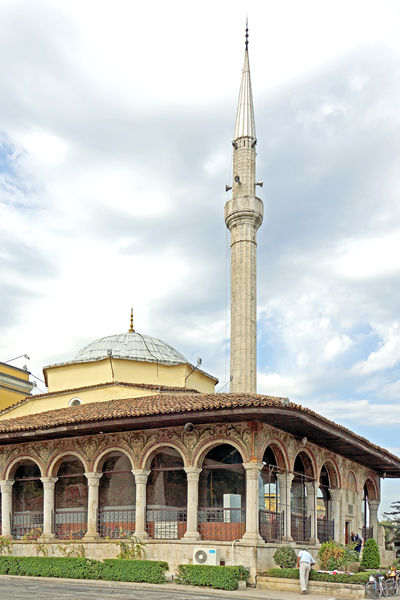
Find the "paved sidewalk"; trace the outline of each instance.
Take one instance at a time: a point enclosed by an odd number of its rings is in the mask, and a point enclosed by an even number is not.
[[[304,595],[292,592],[251,588],[233,591],[215,590],[208,588],[178,585],[173,583],[155,584],[65,579],[57,578],[28,577],[5,575],[0,575],[0,597],[10,600],[24,599],[28,596],[61,600],[99,598],[112,598],[116,600],[120,598],[144,600],[221,600],[225,598],[241,600],[304,600]],[[309,594],[312,600],[333,600],[333,596]]]

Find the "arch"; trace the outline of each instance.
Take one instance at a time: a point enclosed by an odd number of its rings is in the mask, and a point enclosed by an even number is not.
[[[120,452],[126,456],[130,461],[133,470],[135,467],[134,462],[134,458],[133,454],[129,452],[129,450],[121,446],[111,446],[102,450],[97,454],[93,460],[93,472],[100,472],[103,467],[104,460],[105,460],[108,453],[115,452]]]
[[[41,480],[41,471],[38,463],[30,458],[21,458],[13,466],[10,472],[14,474],[14,483],[12,487],[12,508],[11,525],[12,535],[14,539],[26,538],[32,540],[36,539],[43,533],[43,484]]]
[[[4,470],[4,480],[12,479],[15,472],[18,467],[18,463],[24,460],[29,460],[36,464],[40,471],[41,476],[42,478],[45,470],[40,462],[36,458],[26,454],[14,458],[9,461]]]
[[[51,463],[50,475],[57,477],[54,494],[54,532],[57,539],[81,539],[87,530],[88,488],[88,482],[85,474],[87,472],[87,465],[78,452],[70,451],[55,456]]]
[[[153,458],[159,449],[165,447],[169,447],[175,449],[180,455],[182,459],[184,466],[188,466],[188,461],[186,453],[186,449],[180,444],[168,441],[158,441],[158,442],[149,446],[143,450],[138,462],[141,467],[139,468],[149,469]]]
[[[198,490],[199,520],[199,530],[202,539],[231,541],[242,537],[245,531],[246,487],[246,474],[243,464],[243,456],[239,447],[230,440],[223,439],[219,443],[214,441],[203,446],[202,451],[197,455],[198,463],[201,468]]]
[[[341,486],[340,475],[339,470],[336,463],[332,458],[327,458],[323,464],[320,469],[319,476],[320,478],[323,467],[325,467],[327,471],[329,478],[329,488],[340,488]]]
[[[229,438],[219,438],[212,440],[203,442],[198,448],[193,458],[193,466],[200,467],[202,466],[205,457],[208,452],[215,447],[227,444],[232,446],[238,451],[242,458],[242,462],[246,462],[246,448],[237,442]]]
[[[269,440],[265,445],[262,451],[262,456],[264,456],[266,450],[269,446],[271,448],[275,456],[277,466],[280,470],[284,471],[288,470],[289,463],[289,459],[285,448],[280,440],[274,438]]]
[[[62,452],[57,452],[53,454],[49,461],[49,465],[47,471],[48,476],[57,476],[57,471],[60,465],[66,457],[71,456],[75,457],[82,462],[84,468],[84,472],[89,472],[89,466],[87,461],[84,456],[80,453],[76,451],[71,449],[72,450],[66,450]]]
[[[375,500],[379,499],[378,496],[376,485],[373,479],[369,477],[366,479],[363,487],[365,487],[367,491],[368,496],[368,500]]]
[[[101,476],[99,480],[99,489],[98,520],[100,537],[118,538],[132,535],[135,529],[136,487],[135,480],[132,470],[132,461],[128,452],[118,448],[110,448],[100,453],[95,463]]]
[[[307,480],[316,480],[316,464],[315,459],[310,450],[302,449],[297,452],[298,453],[294,456],[293,465],[293,471],[295,471],[295,465],[297,458],[300,458],[304,466],[304,473]]]

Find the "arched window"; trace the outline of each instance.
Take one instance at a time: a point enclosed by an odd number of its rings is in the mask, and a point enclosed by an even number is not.
[[[240,453],[232,446],[228,444],[222,444],[215,447],[207,453],[204,459],[199,480],[199,528],[202,539],[225,540],[234,540],[243,536],[245,529],[245,506],[246,502],[245,487],[245,474]]]
[[[267,542],[281,540],[283,535],[283,514],[281,513],[278,475],[278,469],[276,457],[274,452],[269,445],[265,451],[263,457],[263,467],[260,473],[259,484],[259,528],[261,537]]]
[[[303,541],[311,539],[311,515],[315,514],[314,497],[307,498],[307,488],[306,483],[312,483],[314,473],[312,463],[306,452],[300,452],[296,458],[294,466],[294,476],[291,488],[291,532],[292,536],[295,541]]]
[[[317,519],[330,519],[329,511],[329,507],[330,495],[329,491],[330,483],[329,475],[327,469],[324,464],[321,470],[317,499]]]
[[[40,468],[32,461],[28,460],[24,460],[19,463],[14,472],[14,482],[12,490],[12,534],[14,539],[36,539],[43,533],[43,485],[40,478]]]
[[[87,508],[88,488],[83,463],[76,457],[71,455],[64,457],[58,467],[56,474],[58,478],[55,487],[55,515],[54,532],[56,537],[62,539],[81,539],[86,532],[87,528]]]
[[[153,456],[150,467],[151,471],[147,485],[147,531],[150,537],[158,539],[180,539],[184,534],[186,530],[187,506],[187,484],[182,457],[176,449],[169,447],[163,447]]]
[[[102,468],[103,475],[100,479],[99,488],[99,532],[102,537],[118,538],[131,536],[135,529],[135,519],[136,487],[130,460],[126,455],[117,451],[110,453],[105,457]]]

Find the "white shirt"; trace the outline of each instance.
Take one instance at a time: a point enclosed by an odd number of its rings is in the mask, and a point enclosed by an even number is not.
[[[306,550],[300,550],[300,551],[298,554],[299,562],[306,562],[310,564],[315,564],[315,561],[311,554]]]

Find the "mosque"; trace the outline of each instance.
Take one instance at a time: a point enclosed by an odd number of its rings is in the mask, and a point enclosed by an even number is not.
[[[128,332],[98,339],[81,350],[70,361],[43,367],[48,393],[37,395],[24,395],[0,405],[1,535],[12,536],[14,554],[34,554],[33,542],[38,539],[55,551],[61,540],[76,540],[85,545],[87,556],[95,558],[117,556],[117,540],[134,534],[146,543],[146,557],[168,561],[173,571],[179,563],[242,564],[250,568],[253,582],[258,572],[273,565],[272,556],[278,544],[306,545],[316,551],[320,543],[331,538],[347,544],[352,529],[377,540],[384,554],[384,542],[377,516],[380,499],[380,480],[384,477],[400,477],[400,459],[356,434],[305,407],[283,398],[256,394],[256,236],[263,219],[263,202],[255,195],[262,182],[256,179],[256,135],[246,30],[245,51],[233,143],[233,167],[232,196],[225,205],[225,221],[231,235],[231,388],[229,393],[215,393],[216,378],[202,370],[200,362],[193,366],[181,353],[163,341],[134,331],[132,314]]]

